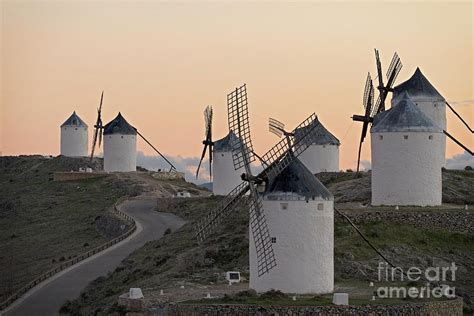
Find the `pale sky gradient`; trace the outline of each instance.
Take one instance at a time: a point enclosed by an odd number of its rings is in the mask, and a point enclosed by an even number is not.
[[[59,154],[59,125],[75,110],[89,125],[91,135],[101,90],[105,90],[103,119],[107,124],[119,111],[163,152],[173,156],[193,157],[201,154],[204,131],[202,112],[207,104],[213,105],[215,115],[214,134],[217,140],[227,134],[226,94],[237,86],[247,82],[254,148],[262,154],[278,140],[268,132],[267,119],[271,116],[283,121],[291,128],[315,111],[322,122],[341,142],[341,168],[354,168],[361,125],[351,120],[351,115],[362,113],[362,96],[366,75],[369,70],[375,79],[374,47],[380,50],[385,73],[394,51],[398,52],[404,65],[396,83],[400,83],[410,77],[418,66],[445,98],[452,101],[474,100],[473,85],[474,57],[473,2],[455,3],[401,3],[355,2],[257,3],[203,2],[199,3],[88,1],[1,1],[1,62],[0,151],[5,155],[34,154]],[[448,130],[470,147],[474,147],[472,135],[448,111]],[[474,101],[467,105],[456,105],[457,109],[473,127]],[[448,157],[463,151],[448,140]],[[370,136],[364,145],[362,159],[370,159]],[[152,151],[142,141],[137,148],[151,155]]]

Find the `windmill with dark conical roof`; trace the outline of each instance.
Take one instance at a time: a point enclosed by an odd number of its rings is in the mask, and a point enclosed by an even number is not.
[[[400,94],[389,110],[382,112],[375,116],[371,131],[372,176],[371,180],[373,205],[406,205],[429,206],[440,205],[442,201],[442,184],[441,171],[444,161],[444,137],[442,129],[431,121],[412,100],[410,95],[406,91]]]
[[[340,142],[333,134],[326,129],[316,116],[315,120],[310,125],[315,127],[318,138],[310,139],[311,143],[308,143],[308,148],[299,156],[299,160],[314,174],[321,172],[339,172],[339,150]],[[285,124],[273,118],[269,118],[269,131],[282,138]],[[308,127],[296,130],[295,138],[299,139],[300,135],[304,135],[305,131]]]
[[[244,168],[235,169],[234,167],[232,155],[232,143],[237,136],[231,131],[223,138],[213,142],[213,128],[212,124],[213,120],[213,112],[212,107],[208,106],[204,111],[205,129],[205,138],[202,143],[204,144],[203,150],[196,173],[196,179],[198,178],[202,162],[206,154],[208,155],[209,163],[209,177],[213,184],[213,193],[216,195],[228,195],[232,189],[239,185],[242,181],[240,175],[244,172]]]
[[[446,107],[450,109],[463,124],[467,127],[472,135],[473,131],[467,123],[454,109],[430,82],[421,71],[418,67],[410,78],[393,89],[393,93],[392,104],[396,104],[406,91],[408,93],[411,99],[429,119],[431,119],[434,124],[443,130],[444,134],[461,147],[472,155],[472,151],[447,132],[447,126]],[[442,159],[445,159],[446,138],[442,136],[443,142],[443,146]]]
[[[176,172],[176,169],[172,163],[154,146],[133,126],[127,122],[120,112],[115,118],[103,127],[104,147],[104,171],[109,172],[125,172],[136,171],[137,143],[137,136],[140,136],[159,156],[163,158],[170,167],[170,172]]]
[[[333,291],[333,197],[306,167],[296,158],[314,142],[306,138],[317,138],[316,126],[312,124],[317,117],[313,114],[291,132],[282,131],[285,137],[260,158],[254,153],[250,133],[246,86],[243,85],[228,95],[228,113],[229,129],[237,137],[229,139],[235,169],[245,168],[245,172],[242,176],[243,182],[232,190],[227,196],[196,225],[196,236],[200,242],[211,234],[223,219],[243,203],[248,207],[250,242],[249,247],[250,287],[258,291],[279,290],[290,293],[323,293]],[[262,163],[263,171],[256,175],[251,174],[250,164],[258,159]],[[297,139],[296,130],[301,131]],[[247,198],[246,192],[251,192]]]
[[[72,157],[84,157],[88,156],[88,126],[74,111],[70,117],[60,126],[61,131],[60,138],[60,154],[65,156]]]
[[[137,132],[135,128],[127,122],[120,112],[114,119],[104,126],[103,130],[104,144],[104,171],[109,172],[123,172],[136,171],[136,161],[137,151],[136,147],[137,139]]]

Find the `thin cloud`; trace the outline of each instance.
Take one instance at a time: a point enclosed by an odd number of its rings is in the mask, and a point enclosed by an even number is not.
[[[174,165],[179,172],[184,172],[186,181],[193,182],[199,184],[209,182],[209,167],[207,158],[202,162],[198,179],[196,179],[195,175],[199,161],[199,157],[193,157],[171,156],[165,155],[168,160]],[[137,165],[152,171],[163,170],[169,170],[170,168],[169,164],[161,157],[157,156],[146,156],[143,152],[139,151],[137,153]]]
[[[361,169],[367,171],[371,169],[371,161],[367,160],[362,160],[360,161]]]
[[[455,155],[452,157],[446,160],[446,168],[449,169],[456,169],[461,170],[465,168],[466,166],[470,166],[474,168],[474,156],[470,155],[467,151],[464,151],[464,153]]]
[[[470,106],[474,105],[474,99],[469,99],[471,100],[452,101],[449,101],[449,104],[453,105],[462,106]]]

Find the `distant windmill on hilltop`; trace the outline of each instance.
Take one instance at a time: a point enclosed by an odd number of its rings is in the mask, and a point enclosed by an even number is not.
[[[352,119],[363,123],[359,146],[357,164],[357,173],[359,170],[362,145],[367,134],[368,125],[372,123],[375,115],[385,110],[385,103],[388,93],[389,92],[393,92],[393,85],[403,65],[397,53],[395,52],[386,75],[387,79],[387,83],[385,85],[383,81],[382,69],[380,60],[379,51],[375,49],[376,64],[379,84],[377,87],[379,93],[377,101],[374,107],[374,89],[370,73],[368,74],[364,91],[363,103],[365,111],[364,115],[353,115]]]
[[[473,156],[472,150],[462,143],[449,133],[447,131],[446,106],[452,111],[454,115],[458,118],[471,134],[474,132],[472,128],[468,124],[461,115],[457,113],[454,109],[421,72],[420,68],[418,66],[413,75],[408,80],[393,88],[392,106],[396,104],[403,97],[405,93],[408,93],[409,97],[415,104],[435,125],[442,129],[443,133],[455,143]],[[446,141],[444,136],[442,140],[443,144],[442,159],[445,160],[445,153]]]
[[[316,139],[310,139],[308,145],[309,146],[306,151],[302,153],[299,159],[311,172],[313,174],[321,172],[339,172],[339,149],[340,143],[338,139],[324,127],[317,117],[311,124],[315,126],[316,130],[314,131],[320,136]],[[285,124],[273,118],[269,118],[269,131],[281,138],[285,134],[284,130]],[[305,131],[297,129],[295,137],[298,138]]]
[[[174,172],[177,170],[172,163],[133,126],[129,124],[120,112],[114,119],[104,126],[102,122],[102,114],[103,96],[104,92],[102,92],[99,106],[97,112],[97,118],[94,131],[92,149],[90,159],[93,159],[96,145],[101,146],[103,136],[104,138],[104,171],[109,172],[125,172],[136,171],[136,135],[140,136],[144,141],[170,165],[170,172]]]
[[[234,169],[232,154],[232,141],[238,137],[231,131],[223,138],[214,142],[212,136],[213,111],[211,106],[207,106],[204,112],[205,130],[205,138],[202,142],[204,146],[200,161],[196,173],[196,179],[198,178],[202,162],[205,157],[206,153],[208,154],[210,179],[213,183],[213,193],[216,195],[227,195],[236,186],[242,182],[240,175],[244,172],[244,168]]]
[[[242,85],[227,96],[229,130],[236,135],[231,141],[234,169],[244,168],[245,172],[242,176],[243,182],[232,190],[209,214],[196,225],[196,238],[200,241],[204,240],[218,225],[227,216],[243,201],[247,202],[249,214],[250,247],[250,287],[260,291],[275,289],[291,293],[320,293],[333,291],[333,197],[324,187],[297,158],[303,152],[308,148],[308,139],[317,138],[315,126],[311,124],[316,118],[315,114],[311,115],[292,132],[281,131],[285,137],[263,156],[259,158],[253,151],[248,113],[246,85]],[[262,162],[264,170],[257,175],[252,174],[250,164],[257,159]],[[304,131],[299,138],[295,137],[296,130]],[[302,243],[305,243],[305,247],[293,247]],[[319,209],[321,216],[314,216]],[[300,216],[291,216],[296,212]],[[265,193],[260,193],[263,186]],[[250,196],[245,196],[250,190]]]
[[[88,126],[74,111],[70,117],[60,126],[61,131],[60,138],[60,154],[67,157],[87,157],[88,153]]]

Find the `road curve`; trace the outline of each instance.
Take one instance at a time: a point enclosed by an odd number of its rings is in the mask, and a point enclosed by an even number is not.
[[[155,211],[156,199],[137,199],[126,201],[119,205],[119,209],[131,216],[137,221],[137,231],[122,242],[94,256],[79,263],[38,285],[8,308],[1,315],[35,316],[40,315],[44,316],[57,315],[59,309],[65,301],[77,298],[82,290],[92,281],[100,276],[105,276],[109,271],[113,271],[130,253],[144,245],[147,241],[160,239],[167,228],[176,229],[182,226],[185,222],[180,218],[170,213],[159,213]]]

